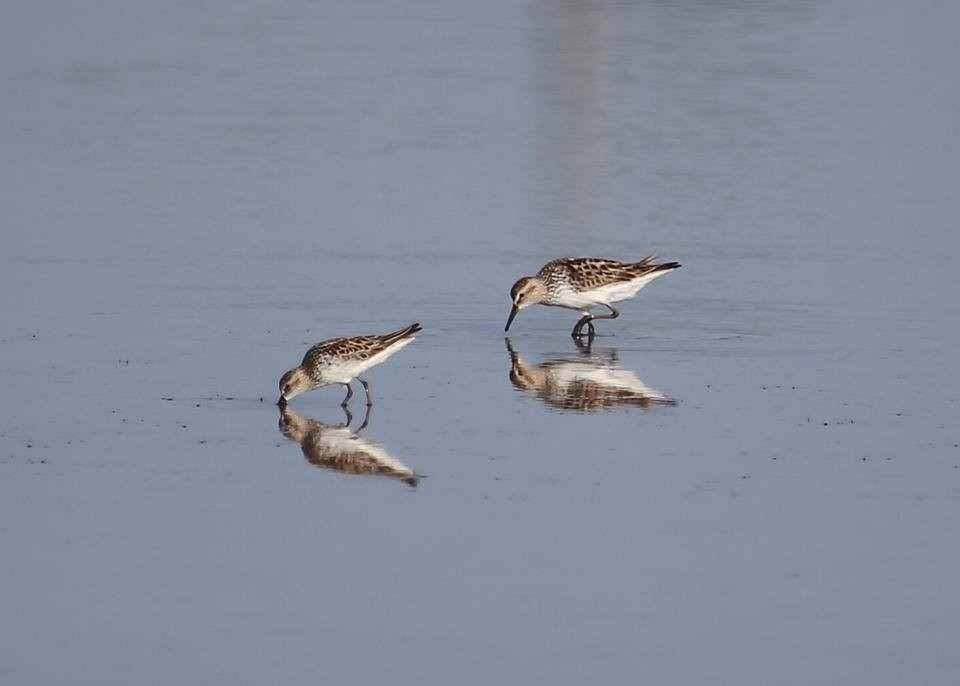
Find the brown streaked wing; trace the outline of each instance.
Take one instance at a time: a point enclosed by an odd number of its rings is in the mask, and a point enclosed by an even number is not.
[[[335,359],[347,358],[360,359],[367,359],[381,350],[385,346],[378,336],[355,336],[337,338],[317,343],[307,351],[302,361],[303,366],[308,368],[327,363]]]
[[[571,284],[583,289],[593,289],[620,282],[632,280],[655,269],[654,261],[656,257],[651,255],[638,262],[627,263],[605,258],[562,258],[547,264],[541,271],[541,276],[546,276],[555,271],[564,271]]]

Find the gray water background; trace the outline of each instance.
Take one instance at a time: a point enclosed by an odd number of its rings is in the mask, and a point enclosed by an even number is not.
[[[15,684],[325,683],[348,684],[955,684],[960,677],[958,343],[957,211],[960,129],[958,5],[950,2],[301,2],[18,2],[0,7],[0,313],[0,682]],[[559,254],[639,257],[654,250],[685,265],[621,306],[621,319],[601,323],[596,349],[678,404],[562,412],[511,384],[503,331],[511,282]],[[376,401],[365,435],[424,476],[418,486],[316,468],[277,430],[276,380],[315,340],[341,334],[389,331],[413,320],[424,324],[419,340],[369,375]],[[577,353],[567,335],[574,313],[536,307],[521,314],[511,332],[512,347],[533,365]],[[329,424],[341,421],[339,387],[295,399],[296,412]]]

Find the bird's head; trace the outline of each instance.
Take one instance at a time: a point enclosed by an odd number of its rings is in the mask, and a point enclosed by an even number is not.
[[[311,379],[304,369],[300,365],[286,372],[281,378],[279,382],[280,399],[277,404],[283,405],[289,400],[298,395],[310,390],[318,385],[315,381]]]
[[[547,293],[546,285],[539,277],[523,277],[516,281],[511,290],[512,308],[505,327],[505,331],[508,331],[511,324],[516,315],[523,309],[531,305],[537,304],[543,301],[546,297]]]

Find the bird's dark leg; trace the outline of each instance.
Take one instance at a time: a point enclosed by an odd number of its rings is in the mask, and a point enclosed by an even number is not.
[[[591,339],[597,334],[592,320],[597,319],[614,319],[619,317],[619,312],[614,306],[607,304],[603,305],[610,310],[609,314],[595,314],[588,312],[578,321],[571,335],[576,338],[582,335],[582,329],[585,324],[588,328],[588,337]]]
[[[342,385],[346,387],[347,391],[345,398],[342,400],[341,405],[342,407],[346,407],[353,394],[352,388],[349,383],[343,383]]]
[[[366,400],[367,408],[373,404],[369,386],[365,380],[358,378],[359,383],[363,386],[366,396]]]
[[[594,315],[595,318],[606,319],[614,319],[619,317],[620,313],[616,308],[609,304],[603,304],[610,310],[610,314],[600,314]]]
[[[349,428],[349,425],[353,422],[353,417],[346,404],[342,404],[341,406],[346,418],[346,422],[338,426],[338,428]]]
[[[589,312],[585,312],[583,316],[575,325],[571,333],[571,336],[576,339],[582,335],[582,330],[585,325],[588,326],[588,335],[592,337],[595,335],[595,330],[591,321],[595,316]]]
[[[367,427],[369,421],[371,409],[371,405],[369,403],[366,407],[365,414],[362,422],[358,428],[353,433],[358,433]]]

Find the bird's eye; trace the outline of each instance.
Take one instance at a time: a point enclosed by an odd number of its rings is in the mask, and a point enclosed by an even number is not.
[[[284,393],[289,392],[290,388],[290,384],[285,384],[283,388],[284,392]]]
[[[524,296],[524,294],[520,293],[517,298],[517,302],[519,302],[523,300]]]

